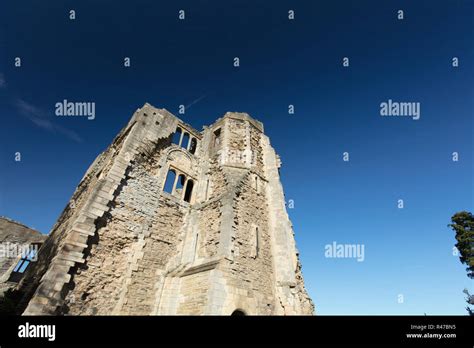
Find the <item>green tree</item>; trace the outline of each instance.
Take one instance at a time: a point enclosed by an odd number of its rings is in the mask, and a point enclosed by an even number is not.
[[[451,218],[452,222],[449,226],[452,227],[456,234],[455,239],[456,237],[457,242],[455,246],[459,252],[460,261],[468,266],[466,270],[468,272],[467,276],[474,279],[474,214],[464,211],[452,215],[454,216]]]
[[[464,289],[463,292],[467,295],[466,302],[471,305],[474,305],[474,295],[471,295],[467,289]],[[474,312],[468,305],[466,308],[467,312],[468,310],[469,315],[474,316]]]
[[[456,234],[455,237],[457,242],[455,245],[459,253],[460,262],[467,265],[466,271],[469,278],[474,278],[474,217],[472,213],[464,211],[453,214],[451,219],[452,223],[448,225],[454,230]],[[474,295],[469,294],[468,290],[466,288],[463,292],[468,296],[466,300],[469,305],[474,305]],[[466,309],[470,315],[474,315],[474,311],[468,306]]]

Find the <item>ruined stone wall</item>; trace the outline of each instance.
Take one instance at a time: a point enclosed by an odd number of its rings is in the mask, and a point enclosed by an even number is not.
[[[247,138],[247,124],[245,121],[234,119],[228,119],[227,124],[226,131],[228,132],[226,135],[228,141],[226,145],[230,151],[245,151],[247,144],[246,142]]]
[[[261,136],[261,132],[254,127],[249,125],[250,146],[252,153],[252,168],[260,177],[264,177],[264,171],[263,152],[262,147],[260,142]]]
[[[51,264],[52,260],[57,254],[59,249],[63,246],[65,237],[70,229],[72,224],[77,218],[79,213],[86,203],[95,188],[106,163],[111,161],[113,154],[113,149],[110,147],[102,153],[97,158],[94,162],[88,169],[75,191],[70,201],[68,202],[41,248],[38,254],[38,260],[33,267],[28,268],[23,278],[17,288],[24,296],[19,304],[18,308],[21,312],[27,304],[37,287],[41,279]],[[114,146],[120,146],[121,140]],[[121,134],[116,137],[120,138]]]
[[[227,188],[227,181],[221,166],[219,165],[219,161],[218,157],[215,157],[210,160],[210,164],[208,172],[207,180],[209,180],[208,195],[208,200],[214,199],[221,195],[225,193]]]
[[[111,208],[110,204],[119,190],[132,159],[146,158],[155,147],[159,139],[168,139],[176,127],[177,119],[172,116],[165,110],[158,110],[147,104],[142,108],[137,110],[128,125],[116,138],[106,153],[110,152],[113,159],[104,161],[104,165],[95,176],[97,180],[87,186],[90,192],[84,199],[84,205],[75,207],[77,214],[73,215],[67,223],[61,223],[61,236],[52,235],[48,240],[52,251],[39,257],[46,266],[40,271],[44,274],[36,287],[35,292],[24,313],[29,314],[55,314],[58,308],[68,308],[64,300],[70,289],[70,284],[75,274],[75,269],[86,260],[91,241],[97,237],[97,230],[98,226]],[[24,298],[28,301],[30,295],[26,294]]]
[[[274,280],[273,277],[273,259],[268,221],[266,200],[264,193],[258,193],[254,186],[250,174],[243,181],[234,201],[235,216],[233,228],[235,229],[233,262],[227,264],[227,285],[247,292],[247,296],[256,298],[256,308],[253,309],[256,314],[272,314],[274,298],[273,289]],[[257,246],[255,238],[258,238],[258,251],[256,250]],[[256,228],[258,228],[258,235],[256,235]]]
[[[222,215],[222,207],[221,196],[227,192],[228,188],[228,183],[219,161],[219,154],[215,153],[211,147],[203,147],[209,151],[203,151],[198,154],[200,163],[203,167],[203,171],[201,187],[202,193],[196,192],[196,195],[201,197],[201,204],[198,209],[198,218],[197,225],[199,235],[197,241],[196,258],[214,257],[218,254],[220,239],[220,235]]]
[[[204,309],[208,302],[209,280],[209,272],[205,271],[188,275],[181,278],[180,297],[181,303],[176,314],[181,315],[203,315]]]
[[[0,242],[2,245],[2,252],[0,256],[0,296],[7,290],[15,287],[16,283],[8,281],[12,272],[19,262],[23,248],[26,248],[33,243],[42,244],[47,236],[20,223],[4,217],[0,217]],[[34,264],[30,262],[29,268],[34,268]]]
[[[262,127],[250,121],[247,114],[229,113],[217,122],[223,131],[223,146],[220,161],[210,168],[211,176],[222,173],[224,180],[218,182],[222,194],[218,197],[221,204],[221,212],[227,212],[220,215],[221,226],[216,237],[225,244],[219,249],[222,260],[218,267],[209,272],[209,304],[204,308],[205,313],[230,314],[238,308],[249,314],[272,314],[275,306],[272,245],[268,221],[268,209],[266,201],[262,150],[260,142]],[[249,154],[253,154],[256,159],[252,162]],[[255,184],[258,175],[258,185]],[[215,178],[213,185],[217,186]]]
[[[66,299],[69,314],[152,314],[158,289],[159,274],[163,272],[167,263],[179,252],[178,244],[182,242],[181,231],[185,209],[174,199],[162,191],[165,175],[159,170],[162,157],[167,155],[162,149],[170,145],[168,138],[154,145],[154,152],[150,153],[153,158],[140,158],[139,162],[132,165],[120,188],[120,192],[111,203],[111,209],[100,221],[101,226],[97,231],[97,240],[93,242],[85,263],[79,266],[73,281],[73,286]]]
[[[182,235],[181,231],[183,223],[184,212],[181,206],[167,197],[161,197],[158,203],[158,207],[151,222],[151,225],[143,238],[144,243],[139,256],[141,256],[133,267],[127,290],[123,307],[120,314],[152,314],[159,286],[159,275],[165,271],[167,263],[180,252],[178,245],[182,242]]]
[[[93,232],[83,240],[90,246],[85,250],[85,254],[90,257],[87,263],[77,264],[74,269],[75,279],[63,290],[66,295],[65,301],[60,310],[60,314],[110,314],[111,301],[105,303],[99,303],[103,297],[97,292],[98,288],[111,299],[117,296],[121,284],[117,284],[120,280],[118,270],[124,267],[123,255],[126,255],[126,247],[132,238],[128,229],[112,228],[108,226],[110,239],[101,238],[102,233]],[[131,128],[119,135],[111,146],[98,157],[88,170],[73,196],[68,207],[80,213],[92,195],[96,194],[98,182],[110,171],[114,162],[114,155],[119,151],[128,132]],[[58,238],[50,238],[49,242],[63,247],[62,241],[67,237],[67,232],[78,217],[78,214],[74,214],[66,221],[60,221],[56,224],[62,228],[57,232]],[[96,222],[90,216],[88,220],[99,227],[110,219],[111,215],[107,214]],[[86,278],[88,282],[84,288],[80,281]]]
[[[296,272],[296,293],[298,297],[300,303],[301,309],[301,313],[308,315],[314,314],[315,308],[313,303],[306,290],[304,283],[302,272],[302,266],[299,260],[299,254],[298,257],[298,262]]]
[[[199,234],[197,242],[198,243],[197,250],[197,258],[208,258],[216,256],[218,252],[218,248],[220,239],[221,210],[221,202],[217,200],[206,205],[200,210],[198,228],[198,232]]]
[[[66,297],[64,307],[61,313],[74,315],[83,314],[87,315],[102,314],[112,314],[114,308],[119,299],[120,294],[125,281],[124,277],[129,266],[128,260],[134,244],[137,243],[137,238],[132,231],[117,223],[118,220],[113,221],[108,221],[106,226],[100,229],[98,237],[94,240],[86,263],[78,266],[72,282],[67,286],[71,289]],[[127,218],[116,211],[118,218]]]
[[[267,198],[269,217],[268,221],[272,234],[272,251],[274,263],[275,291],[275,300],[276,306],[274,314],[285,315],[303,314],[310,315],[314,314],[314,306],[307,293],[302,282],[301,268],[295,243],[293,228],[286,210],[284,193],[280,179],[279,170],[281,163],[279,158],[270,144],[268,136],[262,135],[261,142],[266,179],[265,192]]]
[[[130,266],[130,255],[139,241],[139,236],[142,226],[137,220],[143,220],[143,213],[140,217],[140,208],[133,200],[134,195],[130,196],[130,187],[140,187],[135,185],[129,175],[126,179],[127,184],[123,186],[120,193],[115,200],[111,209],[100,221],[99,228],[95,236],[91,240],[86,262],[78,266],[76,273],[70,285],[70,290],[66,298],[64,312],[66,314],[111,314],[119,300],[122,290],[125,285],[125,278]],[[136,219],[129,219],[132,213]],[[136,215],[135,208],[139,208]]]
[[[54,229],[36,274],[43,277],[24,314],[124,314],[128,315],[169,314],[230,314],[238,308],[249,314],[309,314],[313,306],[305,291],[290,222],[285,210],[283,193],[278,173],[279,161],[263,132],[263,125],[243,113],[228,113],[201,134],[166,111],[147,104],[134,114],[129,124],[88,170],[72,199],[75,205],[66,208]],[[191,202],[185,202],[183,192],[175,189],[173,194],[162,191],[170,167],[195,182]],[[195,155],[170,141],[178,125],[199,140]],[[247,150],[253,154],[251,163],[238,156]],[[221,128],[219,146],[214,146],[216,128]],[[222,150],[235,157],[222,159]]]

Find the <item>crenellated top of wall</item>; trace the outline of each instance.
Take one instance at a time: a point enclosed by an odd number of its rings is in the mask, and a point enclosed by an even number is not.
[[[201,139],[206,130],[210,128],[215,129],[222,125],[226,119],[233,119],[237,120],[246,121],[250,123],[254,127],[261,132],[264,133],[264,128],[263,123],[257,120],[252,117],[247,113],[237,112],[226,112],[223,116],[219,118],[212,124],[207,126],[203,126],[203,131],[199,131],[195,129],[190,125],[164,108],[160,109],[146,102],[142,107],[136,110],[135,115],[136,117],[142,113],[153,112],[162,114],[175,119],[196,137]],[[135,119],[135,117],[130,121],[131,125]]]
[[[204,129],[211,128],[216,128],[222,125],[226,119],[233,119],[242,121],[246,121],[248,122],[258,130],[263,133],[264,133],[264,128],[263,123],[253,118],[248,114],[247,113],[235,112],[226,112],[222,117],[218,119],[212,124],[208,126],[205,126]]]

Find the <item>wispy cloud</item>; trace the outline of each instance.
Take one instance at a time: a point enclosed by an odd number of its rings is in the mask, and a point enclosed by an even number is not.
[[[208,95],[206,94],[207,95],[202,95],[202,96],[194,100],[189,104],[185,106],[185,109],[187,109],[193,105],[197,103],[203,99]]]
[[[21,99],[16,99],[14,102],[15,107],[18,109],[21,114],[29,120],[35,125],[39,128],[43,129],[52,133],[58,133],[63,135],[77,142],[82,142],[82,139],[76,132],[55,124],[48,119],[46,113],[40,109],[33,105]]]

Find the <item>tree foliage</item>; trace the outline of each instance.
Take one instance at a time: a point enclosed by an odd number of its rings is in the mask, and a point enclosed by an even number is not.
[[[451,219],[452,223],[448,225],[453,229],[456,233],[455,237],[457,241],[456,245],[455,245],[459,252],[460,262],[468,266],[466,269],[468,277],[474,278],[474,217],[472,213],[463,211],[453,215]]]
[[[474,216],[470,212],[463,211],[453,215],[451,219],[452,223],[448,225],[454,230],[456,234],[455,237],[457,241],[455,246],[459,252],[460,262],[468,266],[466,270],[469,278],[474,278]],[[474,316],[474,311],[469,306],[470,305],[474,305],[474,295],[471,295],[466,288],[463,292],[467,295],[466,302],[469,304],[466,308],[470,316]]]

